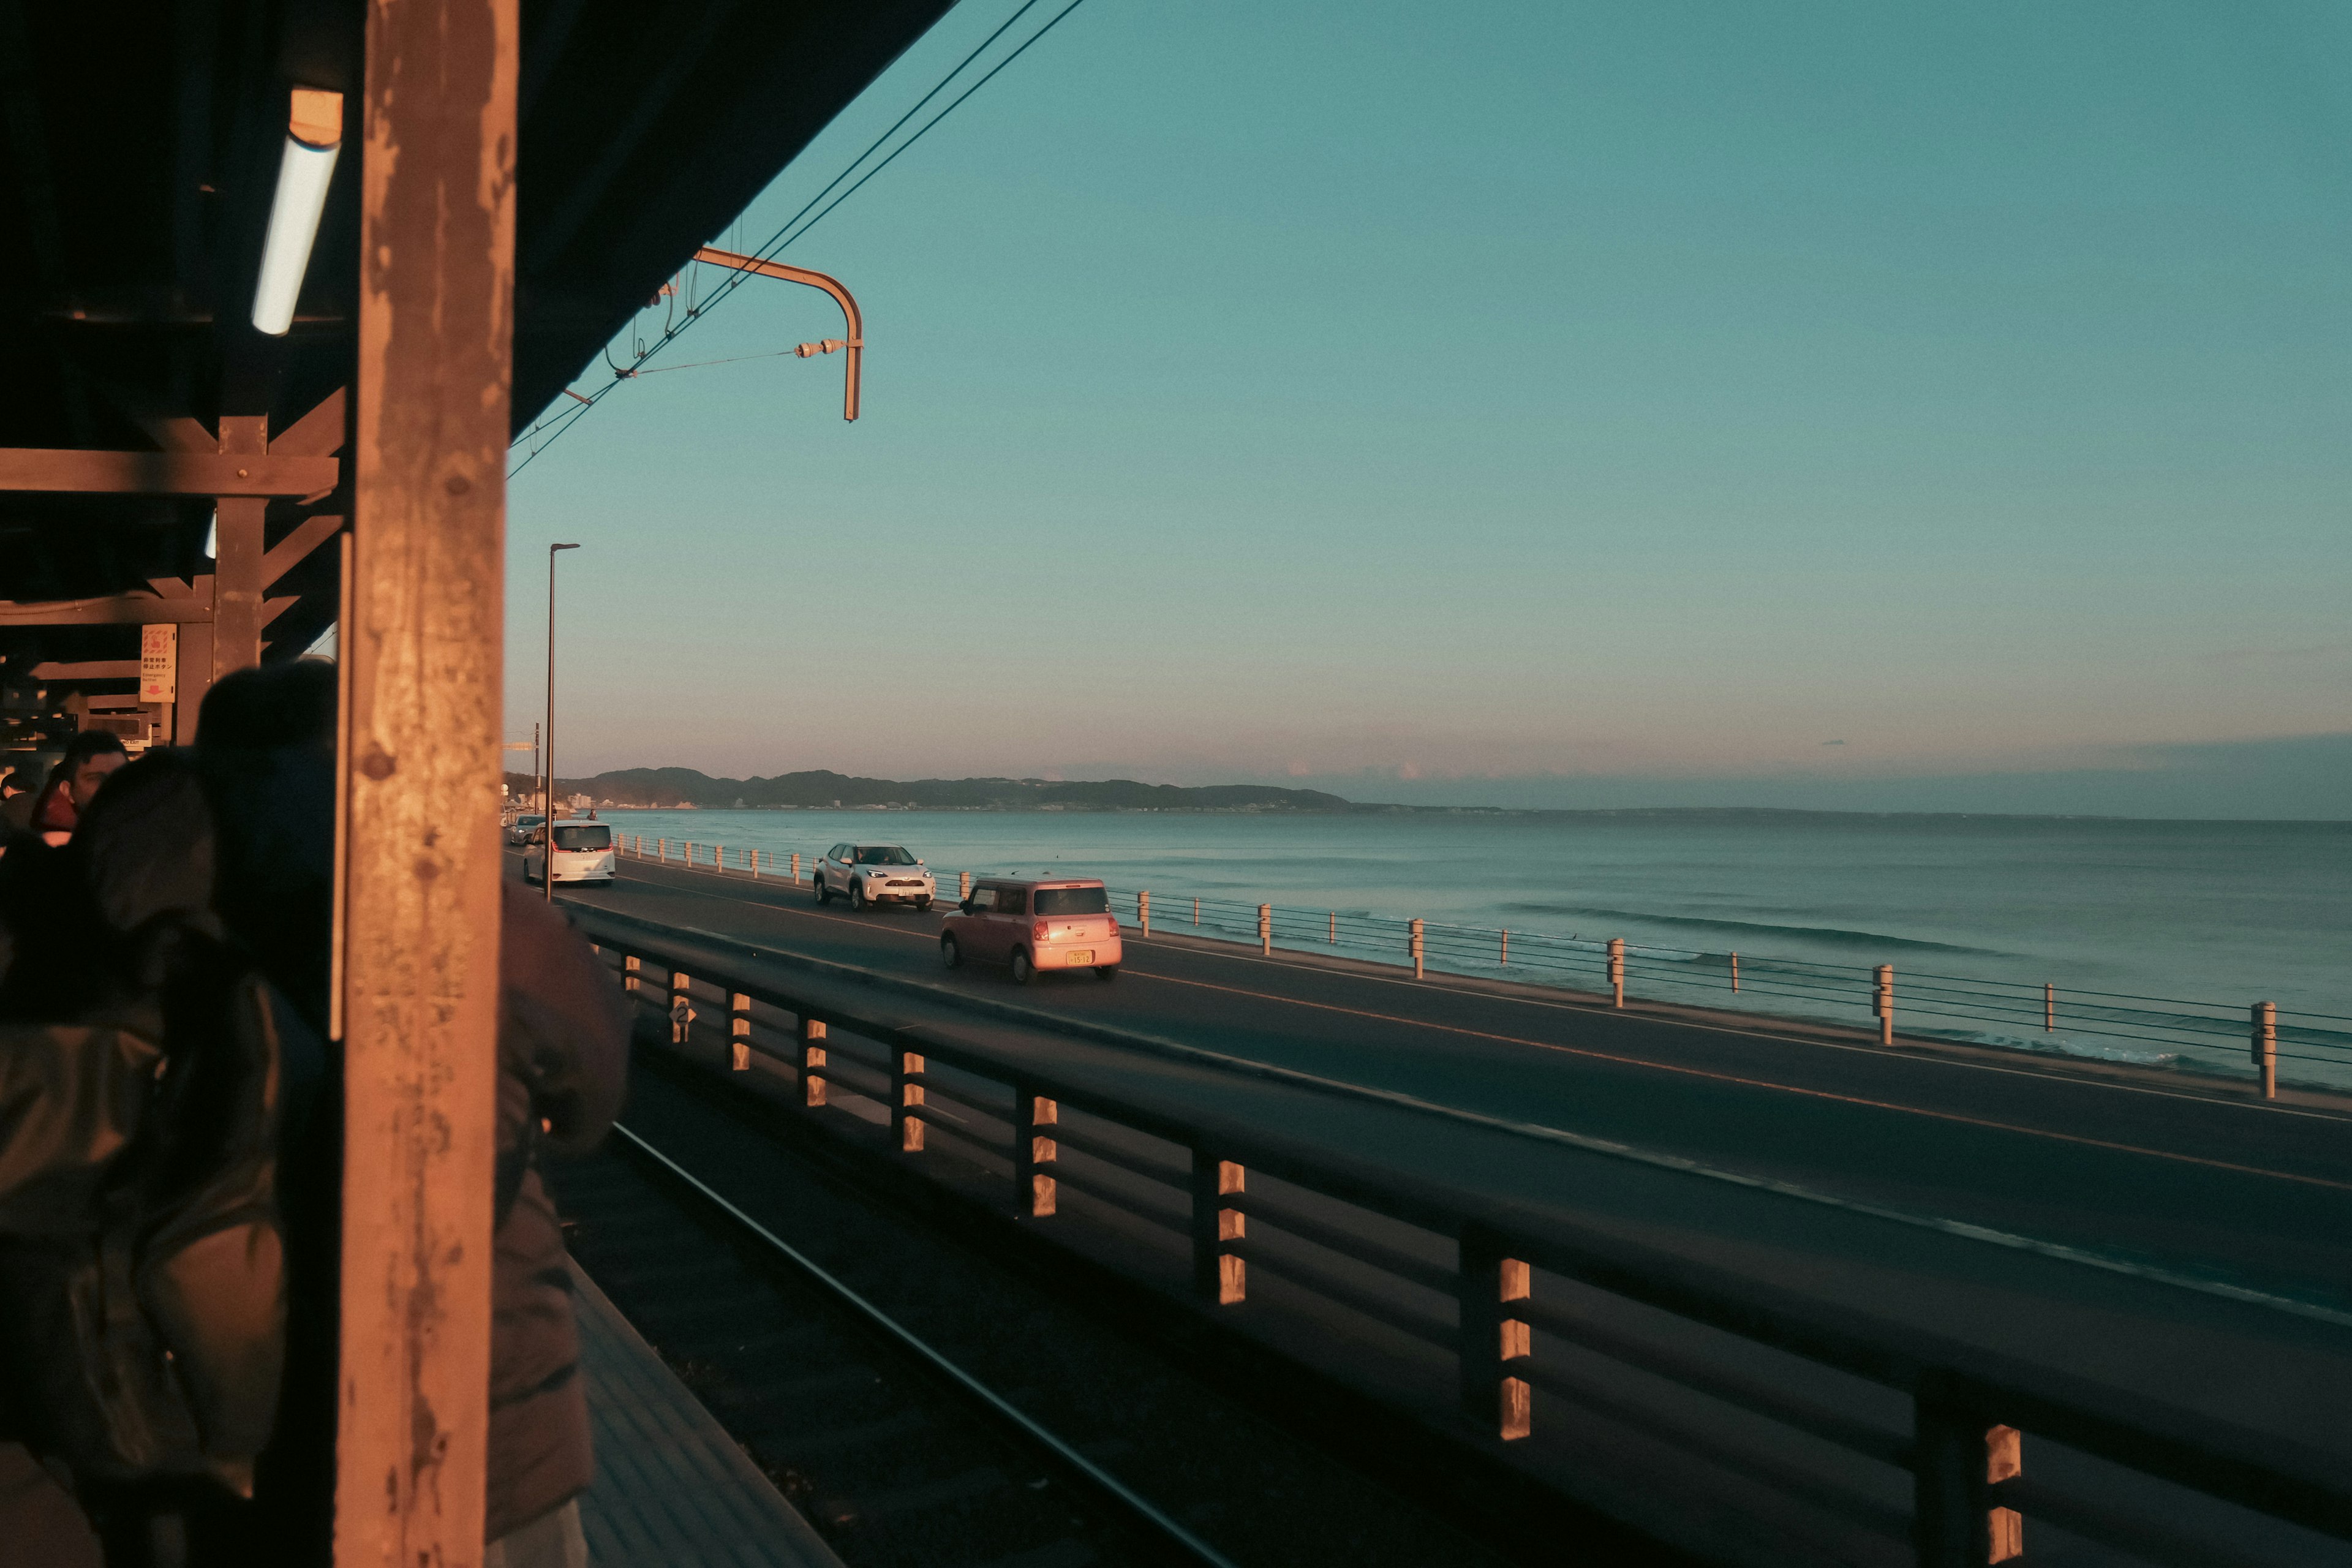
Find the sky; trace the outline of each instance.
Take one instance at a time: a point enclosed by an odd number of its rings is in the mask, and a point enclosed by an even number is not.
[[[840,420],[841,360],[775,353],[842,329],[823,294],[779,282],[736,293],[627,385],[517,474],[509,491],[508,734],[528,740],[545,694],[546,543],[560,538],[558,770],[677,764],[735,776],[820,768],[877,775],[1294,782],[1360,799],[1520,805],[1730,805],[2352,818],[2352,11],[2333,4],[1645,5],[1088,1],[783,256],[852,288],[866,321],[864,416]],[[1016,7],[1017,0],[963,0],[714,241],[756,246]],[[1018,40],[1061,6],[1045,0],[1005,35]]]

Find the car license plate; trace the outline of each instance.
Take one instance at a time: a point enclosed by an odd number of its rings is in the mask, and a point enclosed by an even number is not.
[[[1066,955],[1066,963],[1072,966],[1082,966],[1093,964],[1094,955],[1092,949],[1087,950],[1071,950]]]

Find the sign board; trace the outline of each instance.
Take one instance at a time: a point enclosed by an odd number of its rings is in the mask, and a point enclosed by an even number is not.
[[[142,632],[140,700],[144,703],[170,703],[175,701],[178,630],[176,624],[143,625]]]

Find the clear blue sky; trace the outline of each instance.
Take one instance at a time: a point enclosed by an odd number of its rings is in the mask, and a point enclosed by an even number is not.
[[[846,280],[867,314],[866,416],[839,420],[840,359],[766,358],[647,377],[620,389],[512,487],[509,734],[528,737],[543,682],[545,542],[582,542],[563,561],[562,772],[676,763],[715,772],[1300,780],[1357,797],[1535,805],[1738,804],[2352,816],[2352,11],[2335,4],[1642,5],[1087,4],[786,256]],[[966,0],[759,199],[740,235],[762,238],[1018,3]],[[763,353],[841,330],[821,294],[780,284],[741,290],[657,364]]]

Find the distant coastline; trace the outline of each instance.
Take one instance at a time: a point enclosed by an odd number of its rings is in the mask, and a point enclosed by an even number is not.
[[[624,769],[556,781],[559,799],[585,795],[592,806],[618,809],[893,810],[1088,814],[1127,812],[1562,818],[1583,820],[1799,820],[2037,821],[2074,823],[2232,822],[2249,826],[2352,827],[2336,819],[2155,818],[2103,814],[1873,811],[1736,805],[1546,808],[1357,802],[1328,792],[1256,784],[1178,786],[1129,780],[1078,781],[987,777],[895,781],[816,770],[744,779],[716,777],[686,767]],[[509,772],[504,777],[511,794],[524,795],[535,786],[530,775]]]

